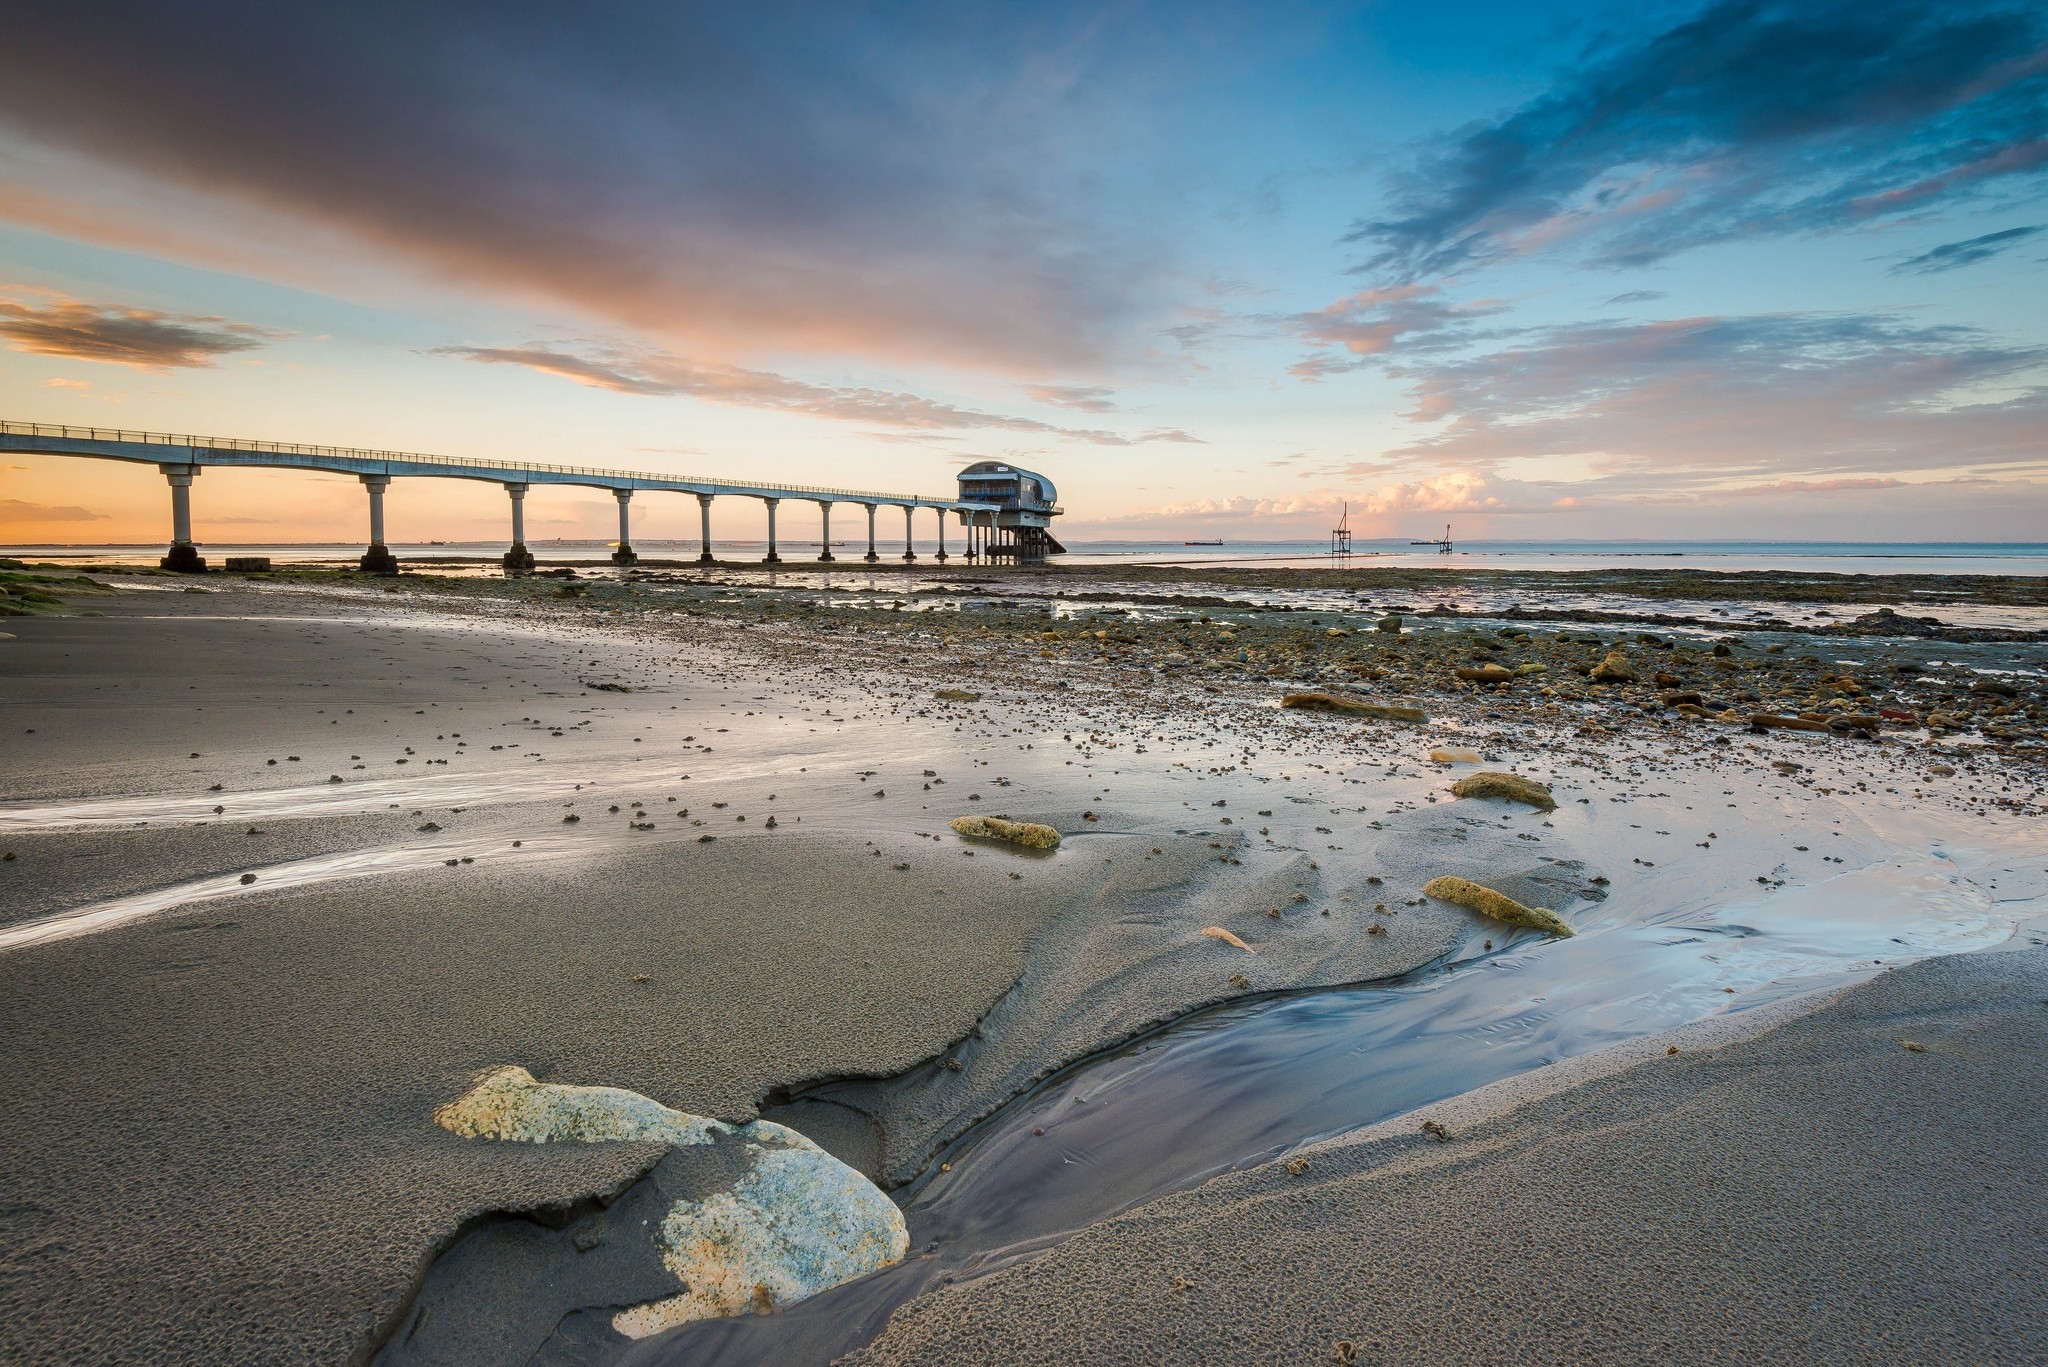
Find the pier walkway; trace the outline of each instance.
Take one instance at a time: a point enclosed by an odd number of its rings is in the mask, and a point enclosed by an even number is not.
[[[751,481],[666,476],[635,471],[439,456],[399,452],[0,421],[0,452],[113,460],[158,466],[171,487],[173,535],[163,568],[197,572],[207,568],[193,539],[190,496],[194,479],[207,467],[270,467],[354,475],[363,483],[368,499],[369,543],[359,567],[371,573],[397,573],[398,562],[384,543],[383,496],[393,479],[407,477],[456,478],[499,483],[509,496],[511,540],[502,562],[509,572],[532,570],[535,561],[524,541],[523,499],[536,483],[609,489],[619,504],[619,543],[611,559],[620,564],[636,563],[630,539],[629,503],[636,492],[669,492],[695,495],[701,508],[702,562],[712,562],[710,523],[711,500],[720,496],[755,498],[766,504],[768,533],[765,563],[777,563],[776,510],[783,500],[814,502],[821,512],[822,561],[832,561],[830,517],[836,502],[865,508],[868,525],[867,563],[877,561],[875,518],[878,507],[901,507],[905,517],[904,561],[914,561],[912,518],[918,508],[934,509],[939,524],[937,559],[945,561],[945,517],[956,513],[968,530],[970,559],[978,529],[995,528],[999,505],[959,499]]]

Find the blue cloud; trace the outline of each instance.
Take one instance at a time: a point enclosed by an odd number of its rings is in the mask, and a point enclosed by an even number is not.
[[[1641,265],[1696,245],[1739,237],[1840,228],[2035,179],[2048,167],[2048,18],[2040,8],[1938,0],[1821,0],[1817,3],[1716,0],[1691,19],[1649,39],[1596,52],[1543,96],[1499,119],[1466,128],[1394,186],[1391,213],[1357,224],[1348,239],[1374,249],[1360,269],[1407,281],[1428,278],[1517,252],[1569,244],[1599,265]]]
[[[2048,225],[2034,225],[2003,230],[1960,241],[1940,245],[1898,263],[1890,269],[1893,274],[1917,273],[1922,274],[1942,272],[1982,262],[2042,232]]]
[[[1453,358],[1422,358],[1388,372],[1410,384],[1411,419],[1441,425],[1393,458],[1478,465],[1515,457],[1601,452],[1626,461],[1644,491],[1740,478],[1819,479],[1903,473],[1955,465],[1955,452],[1967,449],[1973,466],[2030,469],[2039,464],[2041,424],[2048,419],[2048,346],[2007,342],[1974,328],[1923,324],[1895,316],[1864,313],[1791,313],[1700,317],[1641,323],[1601,321],[1521,331],[1504,346]]]

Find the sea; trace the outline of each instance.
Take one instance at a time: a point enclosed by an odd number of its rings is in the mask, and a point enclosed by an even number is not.
[[[1057,563],[1301,568],[1370,567],[1553,570],[1689,568],[1706,570],[1894,574],[2048,575],[2048,543],[1999,542],[1504,540],[1459,541],[1448,553],[1435,544],[1388,539],[1355,541],[1350,554],[1333,554],[1326,543],[1303,541],[1074,541]],[[353,544],[207,543],[199,549],[215,565],[237,556],[266,556],[278,565],[352,564],[363,548]],[[0,555],[36,561],[150,565],[164,553],[162,545],[0,545]],[[503,542],[392,543],[401,562],[490,560],[504,553]],[[604,559],[613,543],[594,540],[555,540],[528,543],[539,561],[572,564]],[[638,540],[634,547],[643,560],[694,559],[702,547],[696,540]],[[780,538],[777,550],[792,569],[817,560],[820,542]],[[760,560],[764,541],[713,541],[714,554],[723,561]],[[834,558],[858,564],[867,547],[863,539],[833,540]],[[901,559],[903,541],[883,539],[876,548],[885,562]],[[913,543],[920,562],[929,562],[939,546],[930,538]],[[950,538],[946,549],[957,561],[963,546]]]

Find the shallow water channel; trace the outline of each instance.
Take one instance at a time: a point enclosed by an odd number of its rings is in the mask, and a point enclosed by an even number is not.
[[[1580,921],[1575,939],[1548,938],[1475,934],[1453,958],[1391,982],[1243,1002],[1198,1013],[1147,1037],[1066,1069],[961,1137],[920,1179],[897,1193],[912,1232],[909,1260],[774,1315],[701,1322],[634,1346],[617,1360],[637,1364],[826,1364],[874,1338],[897,1305],[939,1284],[984,1274],[1047,1247],[1073,1231],[1164,1193],[1557,1061],[1712,1015],[1840,985],[1910,959],[1995,945],[2011,934],[2014,914],[1938,848],[1899,852],[1817,884],[1743,894],[1676,908],[1629,907],[1617,896]]]

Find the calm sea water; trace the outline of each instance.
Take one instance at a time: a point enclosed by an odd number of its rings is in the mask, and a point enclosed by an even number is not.
[[[1356,541],[1351,556],[1332,556],[1324,543],[1296,541],[1228,542],[1221,545],[1150,541],[1073,541],[1060,563],[1228,565],[1286,567],[1373,566],[1574,570],[1609,568],[1678,568],[1865,573],[2048,575],[2048,543],[1679,541],[1567,541],[1477,540],[1458,543],[1452,555],[1397,540]],[[0,554],[33,559],[150,565],[164,552],[159,545],[19,545],[0,547]],[[216,564],[229,555],[267,555],[279,563],[353,562],[362,547],[348,544],[208,544],[201,551]],[[503,552],[503,543],[394,544],[392,550],[405,561],[494,558]],[[531,544],[541,562],[587,562],[608,555],[609,542],[560,541]],[[644,559],[691,559],[700,551],[698,541],[635,541]],[[758,560],[763,541],[713,541],[720,559]],[[780,540],[780,554],[793,568],[817,557],[818,541]],[[834,555],[842,562],[859,563],[865,541],[834,539]],[[877,548],[885,562],[900,559],[903,542],[883,539]],[[915,543],[922,564],[938,547],[929,539]],[[947,549],[957,560],[962,545],[949,537]]]

